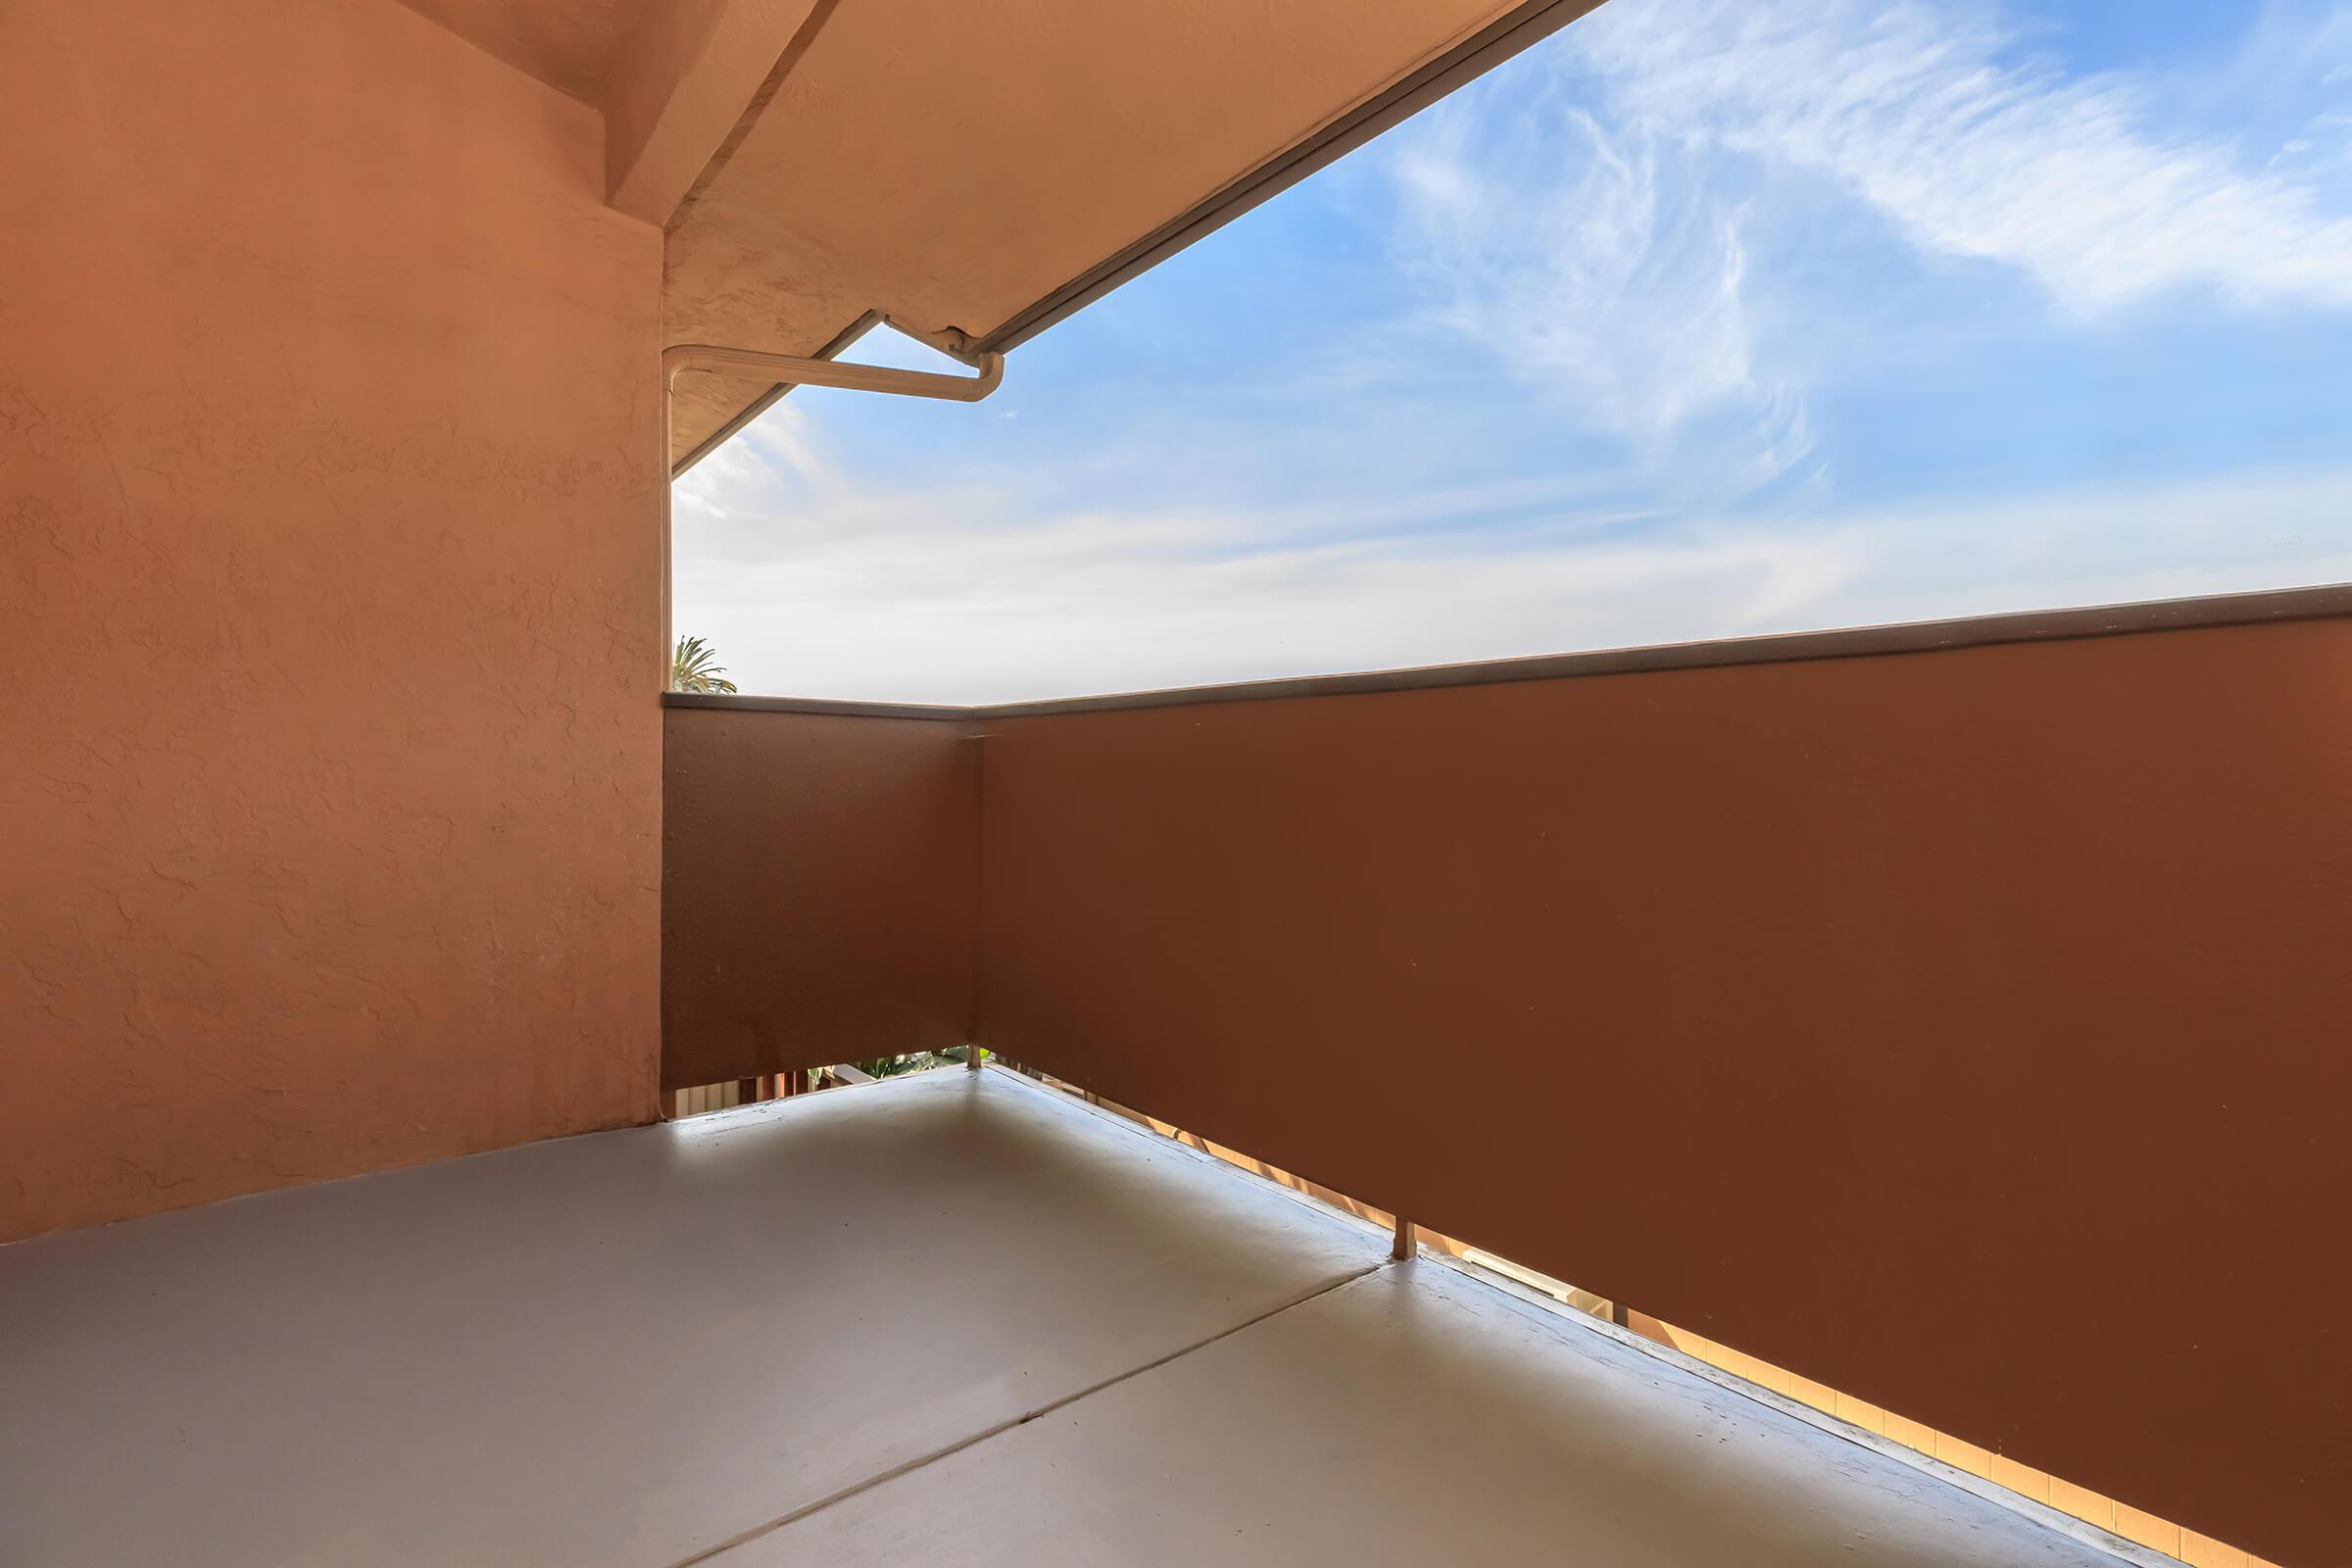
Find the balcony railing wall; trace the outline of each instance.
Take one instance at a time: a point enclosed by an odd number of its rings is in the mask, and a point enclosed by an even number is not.
[[[849,713],[671,707],[665,713],[662,1087],[668,1090],[965,1043],[972,1035],[978,836],[978,725],[950,718],[874,718]]]
[[[918,977],[931,1004],[894,1050],[919,1049],[951,1030],[956,974],[977,975],[968,1028],[986,1045],[1311,1178],[2056,1474],[2288,1562],[2332,1560],[2352,1352],[2339,1313],[2352,1282],[2344,1101],[2352,954],[2352,623],[2343,592],[2271,598],[2261,620],[2083,637],[2106,622],[2057,621],[2024,642],[1958,633],[1944,652],[1870,654],[1869,634],[1658,658],[1558,662],[1544,678],[1416,677],[1096,703],[930,718],[671,712],[672,786],[717,725],[775,733],[740,749],[726,787],[766,803],[768,840],[746,849],[694,842],[731,817],[672,812],[669,909],[738,910],[802,945],[767,997],[778,1040],[818,1042],[836,1016],[879,1028],[905,1001],[862,992]],[[866,956],[931,901],[959,899],[978,877],[977,962],[957,971],[943,918],[920,965],[895,970]],[[857,1053],[705,1058],[700,1082]],[[698,1012],[672,954],[670,1018]],[[949,808],[978,752],[977,808]],[[953,847],[956,822],[977,825],[976,858]]]

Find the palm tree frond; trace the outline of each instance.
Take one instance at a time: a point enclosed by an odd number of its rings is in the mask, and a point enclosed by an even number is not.
[[[735,694],[739,690],[734,682],[723,678],[724,667],[713,664],[714,651],[699,636],[681,636],[674,647],[669,687],[678,692]]]

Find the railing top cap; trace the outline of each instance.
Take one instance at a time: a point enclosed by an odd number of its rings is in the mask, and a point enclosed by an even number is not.
[[[1826,631],[1738,638],[1352,673],[1322,675],[968,707],[853,702],[819,699],[665,693],[667,706],[912,719],[979,720],[1062,713],[1391,692],[1703,668],[1944,652],[1970,648],[2352,616],[2352,583],[2054,611],[2039,611]]]

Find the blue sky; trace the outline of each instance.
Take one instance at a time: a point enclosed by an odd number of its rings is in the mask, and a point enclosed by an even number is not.
[[[1413,664],[2352,579],[2352,1],[1611,0],[1596,13],[1013,353],[1002,391],[975,407],[801,390],[678,485],[674,624],[711,639],[746,692],[966,703]],[[873,337],[854,357],[922,364]]]

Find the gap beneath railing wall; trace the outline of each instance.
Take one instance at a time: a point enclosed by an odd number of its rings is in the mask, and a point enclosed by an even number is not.
[[[710,1114],[799,1095],[860,1085],[958,1064],[968,1070],[977,1070],[989,1056],[984,1050],[962,1046],[944,1053],[920,1053],[859,1063],[847,1062],[722,1081],[662,1092],[662,1120]]]
[[[2041,1508],[2096,1531],[2082,1539],[2136,1563],[2157,1562],[2132,1550],[2136,1546],[2201,1568],[2278,1568],[2250,1553],[1981,1447],[1591,1291],[1585,1290],[1453,1237],[1428,1230],[1372,1205],[1033,1067],[992,1055],[989,1063],[1285,1188],[1302,1200],[1393,1233],[1396,1259],[1424,1252],[1513,1291],[1519,1297],[1611,1329],[1620,1339],[1670,1353],[1692,1370],[1875,1448],[1935,1462],[1976,1494],[2024,1510],[2046,1525]]]

